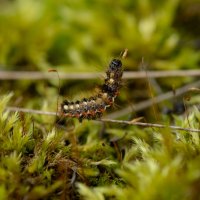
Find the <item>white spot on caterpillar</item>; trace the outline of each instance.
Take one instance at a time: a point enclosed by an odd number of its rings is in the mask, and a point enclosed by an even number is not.
[[[103,99],[107,99],[108,95],[107,93],[103,93],[102,97]]]
[[[108,81],[108,83],[112,84],[113,83],[116,81],[112,78],[111,77]]]
[[[69,109],[68,105],[64,105],[63,108],[64,110],[68,110]]]
[[[73,107],[75,106],[71,105],[70,104],[69,109],[73,110],[75,108]]]

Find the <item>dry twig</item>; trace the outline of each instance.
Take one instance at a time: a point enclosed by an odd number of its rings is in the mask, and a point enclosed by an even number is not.
[[[56,79],[57,77],[52,74],[49,74],[48,72],[20,71],[0,71],[0,80],[30,80],[51,79]],[[151,78],[158,78],[175,77],[196,76],[200,76],[200,70],[164,70],[162,71],[148,71],[148,77]],[[78,72],[70,73],[63,73],[59,72],[60,79],[74,79],[78,80],[89,79],[95,79],[105,74],[103,73],[95,73],[91,72],[85,73],[76,73]],[[143,71],[133,71],[129,72],[124,72],[123,77],[123,79],[135,79],[146,78],[146,73]]]
[[[177,126],[168,126],[160,124],[145,123],[141,122],[137,122],[121,120],[105,119],[98,119],[100,120],[96,120],[96,121],[112,123],[124,124],[138,126],[146,127],[157,128],[169,128],[173,130],[187,131],[194,132],[199,132],[200,134],[200,130],[198,129],[185,128]],[[48,115],[56,116],[56,113],[54,112],[43,111],[37,110],[28,109],[15,107],[7,107],[7,110],[11,111],[20,112],[35,114]]]

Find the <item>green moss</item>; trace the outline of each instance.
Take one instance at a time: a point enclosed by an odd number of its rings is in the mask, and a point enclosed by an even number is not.
[[[127,135],[114,140],[100,139],[97,131],[88,132],[87,139],[79,143],[79,139],[93,126],[93,122],[75,125],[78,127],[71,132],[59,130],[54,128],[50,131],[44,127],[34,127],[31,119],[27,114],[20,118],[20,113],[10,113],[4,110],[11,95],[2,97],[0,102],[1,114],[0,126],[2,127],[0,136],[1,146],[0,169],[0,190],[2,197],[11,199],[25,197],[30,198],[34,196],[36,200],[41,198],[60,199],[63,195],[67,198],[71,197],[76,198],[80,195],[86,199],[103,199],[107,198],[122,199],[130,199],[130,197],[137,199],[191,199],[198,196],[197,190],[200,176],[199,166],[200,160],[200,141],[198,133],[191,132],[177,131],[174,133],[169,129],[150,129],[139,130],[138,128],[130,127]],[[198,128],[198,120],[199,112],[196,108],[187,119],[183,120],[181,125],[184,127],[189,122],[193,128]],[[112,128],[108,129],[108,133],[119,137],[120,133],[120,126],[118,131]],[[126,151],[120,160],[117,155],[122,153],[122,150]],[[98,126],[94,124],[94,126],[98,131]],[[66,139],[71,142],[65,143]],[[176,121],[180,123],[177,116]],[[111,145],[114,141],[115,145]]]

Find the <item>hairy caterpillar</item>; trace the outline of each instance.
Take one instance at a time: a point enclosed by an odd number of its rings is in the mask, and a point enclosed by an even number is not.
[[[61,113],[65,116],[74,118],[78,118],[80,122],[84,119],[89,119],[87,120],[101,118],[103,113],[105,112],[108,107],[112,106],[116,97],[119,93],[119,90],[121,86],[121,81],[123,73],[123,71],[121,59],[116,59],[115,57],[110,63],[108,68],[106,72],[106,77],[104,83],[101,87],[99,93],[89,98],[85,98],[79,101],[71,102],[70,102],[65,99],[61,105]],[[126,48],[120,57],[125,58],[127,54],[127,50]]]

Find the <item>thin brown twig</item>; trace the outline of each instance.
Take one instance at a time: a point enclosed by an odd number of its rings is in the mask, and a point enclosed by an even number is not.
[[[57,116],[56,112],[46,111],[37,110],[24,108],[14,107],[7,107],[6,110],[14,112],[21,112],[34,114],[47,115]]]
[[[123,120],[106,119],[105,119],[101,119],[98,121],[107,122],[114,123],[123,124],[132,125],[145,127],[158,128],[169,128],[175,130],[188,131],[195,132],[199,132],[200,134],[200,130],[198,129],[185,128],[177,126],[170,126],[159,124],[152,123],[136,122],[129,121]]]
[[[156,104],[154,95],[152,87],[150,81],[150,77],[148,76],[148,72],[145,66],[144,66],[144,70],[146,77],[147,86],[149,93],[150,98],[151,96],[152,102],[152,107],[155,119],[157,120],[155,121],[158,121],[157,112],[158,114],[157,110],[157,106]],[[144,60],[143,58],[142,61],[142,65],[144,65]]]
[[[60,78],[58,71],[54,69],[50,69],[49,72],[55,72],[57,74],[58,82],[58,90],[57,103],[57,107],[56,114],[57,116],[59,105],[59,96],[61,87]]]
[[[152,99],[147,99],[149,100],[146,100],[134,105],[130,105],[126,107],[125,108],[118,111],[112,113],[107,116],[110,119],[121,117],[126,115],[130,113],[131,110],[135,112],[137,112],[141,110],[145,109],[153,105]],[[180,96],[190,91],[190,88],[194,88],[200,86],[200,81],[196,81],[196,82],[188,84],[184,86],[177,89],[176,90],[176,97]],[[156,97],[154,97],[154,103],[159,103],[165,100],[168,100],[173,98],[174,96],[173,91],[169,91]]]
[[[51,74],[47,72],[26,71],[25,71],[0,71],[0,80],[32,80],[51,79],[55,79],[56,77]],[[200,70],[165,70],[161,71],[148,71],[148,77],[151,78],[164,78],[171,77],[200,76]],[[75,79],[78,80],[91,79],[95,79],[105,74],[103,73],[89,72],[79,73],[75,72],[71,73],[72,72],[67,73],[63,73],[59,72],[60,78],[61,79],[67,79],[71,80]],[[144,71],[132,71],[128,72],[124,72],[123,77],[123,79],[138,79],[145,78],[146,76]]]
[[[173,130],[187,131],[194,132],[199,132],[200,134],[200,130],[198,129],[185,128],[177,126],[170,126],[159,124],[145,123],[141,122],[137,122],[121,120],[105,119],[99,119],[95,121],[113,123],[124,124],[136,126],[148,127],[155,128],[169,128]],[[49,115],[56,116],[56,114],[55,112],[43,111],[30,109],[14,107],[7,107],[7,109],[8,111],[21,112],[34,114]]]

